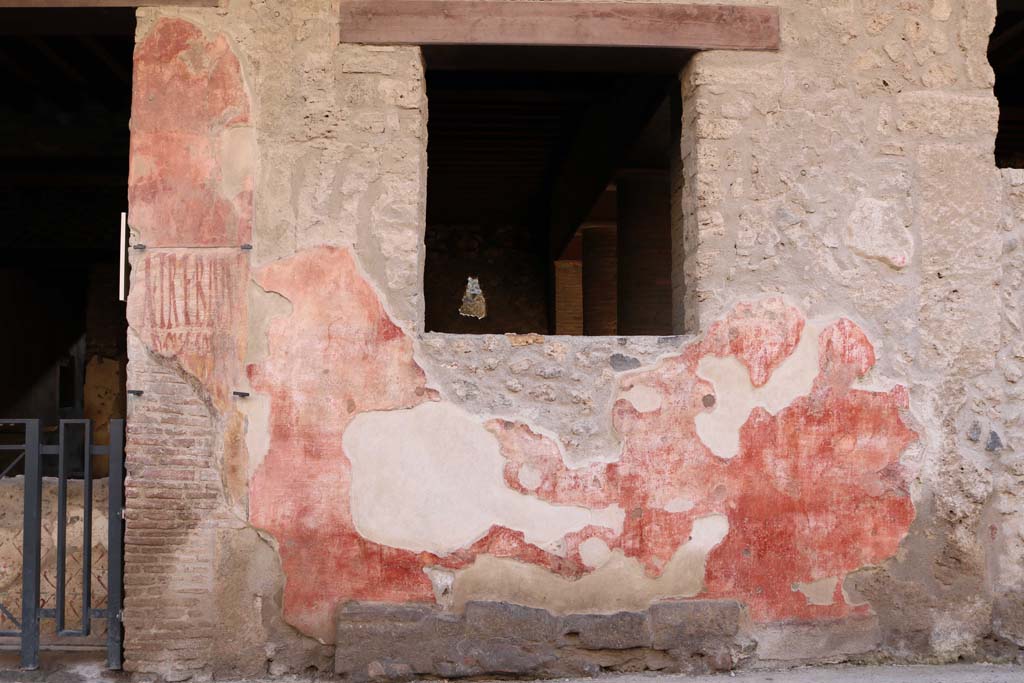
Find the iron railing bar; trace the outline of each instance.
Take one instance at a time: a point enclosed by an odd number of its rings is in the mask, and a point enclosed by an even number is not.
[[[25,452],[22,446],[22,453],[18,455],[16,459],[9,464],[0,474],[0,478],[6,477],[9,472],[20,462],[25,458]]]
[[[22,633],[20,630],[16,631],[8,630],[0,630],[0,637],[21,637]]]
[[[109,450],[108,446],[104,445],[93,445],[91,453],[93,455],[109,455]]]
[[[59,445],[41,445],[39,451],[41,455],[59,455]]]
[[[81,628],[82,634],[88,636],[90,632],[91,600],[91,588],[92,512],[91,443],[92,429],[91,420],[87,419],[82,421],[84,426],[83,471],[83,529],[82,534],[83,552],[82,561],[83,565],[82,574],[82,616]]]
[[[0,447],[0,451],[13,451],[20,450],[24,451],[25,447],[25,444],[18,444],[14,445],[8,444],[2,444]]]
[[[42,619],[55,618],[57,614],[56,608],[41,608],[38,610],[39,618]]]
[[[67,455],[66,420],[60,420],[59,428],[58,475],[57,510],[57,543],[56,592],[55,600],[56,616],[56,628],[58,632],[65,630],[66,551],[67,491]]]
[[[32,670],[38,669],[39,635],[40,553],[41,481],[39,438],[39,420],[26,420],[26,447],[23,531],[22,598],[22,615],[20,664],[23,669]]]
[[[0,604],[0,612],[15,625],[18,629],[21,629],[21,622],[2,604]],[[18,632],[20,635],[20,630]]]
[[[83,637],[89,635],[82,630],[71,630],[65,630],[57,631],[56,635],[59,637]]]
[[[125,420],[110,420],[108,516],[108,591],[107,610],[108,614],[107,629],[107,665],[109,669],[121,669],[123,664],[122,649],[123,570],[124,502],[124,454]]]

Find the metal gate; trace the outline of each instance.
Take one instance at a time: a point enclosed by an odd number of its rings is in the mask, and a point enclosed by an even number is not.
[[[16,630],[0,630],[0,636],[20,637],[20,666],[29,670],[38,668],[40,644],[40,621],[54,619],[56,638],[90,636],[92,619],[107,620],[106,657],[108,669],[120,669],[122,664],[123,541],[124,420],[111,420],[109,424],[109,445],[92,444],[93,431],[90,419],[61,419],[56,432],[57,444],[41,443],[40,420],[1,420],[0,425],[24,427],[22,443],[0,443],[0,451],[15,452],[14,458],[0,474],[1,478],[24,468],[22,558],[22,606],[20,619],[0,603],[0,613],[16,626]],[[69,475],[72,469],[71,458],[76,454],[80,456],[81,470],[74,473],[82,478],[82,558],[81,614],[79,629],[66,628],[66,592],[68,525],[67,511]],[[107,603],[105,607],[92,607],[92,576],[93,456],[108,456],[109,466],[107,565]],[[57,493],[55,605],[44,609],[40,597],[43,474],[56,466]]]

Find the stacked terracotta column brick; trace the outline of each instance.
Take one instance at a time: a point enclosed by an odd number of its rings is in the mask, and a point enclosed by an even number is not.
[[[583,327],[585,335],[615,335],[617,331],[617,280],[616,229],[614,225],[586,227],[583,231]]]
[[[582,263],[577,260],[559,260],[554,263],[555,293],[555,333],[561,335],[582,335],[584,330],[583,313],[583,284]]]
[[[145,387],[143,396],[133,397],[128,428],[125,553],[125,669],[142,673],[183,672],[202,668],[208,663],[210,646],[215,636],[217,616],[210,598],[213,587],[214,536],[221,485],[212,450],[215,441],[214,422],[208,408],[187,380],[173,367],[150,357],[135,344],[130,376],[135,386]]]

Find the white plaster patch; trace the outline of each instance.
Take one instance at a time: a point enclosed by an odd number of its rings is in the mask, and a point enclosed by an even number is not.
[[[506,486],[503,476],[504,461],[497,440],[475,417],[448,402],[428,402],[408,410],[362,413],[353,420],[343,436],[343,450],[352,463],[350,506],[355,529],[365,538],[386,546],[445,555],[472,544],[496,525],[523,532],[526,541],[552,551],[564,546],[563,536],[593,524],[621,532],[625,513],[617,506],[596,510],[573,506],[559,506],[516,492]]]
[[[803,593],[809,605],[826,606],[834,604],[835,592],[838,582],[838,577],[828,577],[807,583],[797,583],[793,585],[792,590]]]
[[[580,556],[583,563],[588,568],[593,569],[602,566],[608,561],[611,556],[611,550],[608,546],[602,539],[596,537],[592,537],[580,543],[579,550]]]
[[[818,338],[821,330],[809,321],[805,326],[798,344],[791,355],[782,362],[765,385],[756,388],[751,382],[748,369],[734,356],[721,357],[709,356],[702,358],[698,366],[698,376],[710,382],[715,387],[716,403],[712,411],[698,414],[695,419],[697,436],[717,457],[731,459],[738,454],[740,445],[739,432],[754,408],[760,407],[775,415],[797,398],[809,394],[819,370],[818,359]]]
[[[611,551],[604,563],[593,571],[576,580],[562,577],[542,567],[506,558],[482,555],[469,567],[456,571],[454,608],[458,609],[470,600],[494,600],[546,609],[554,613],[605,613],[622,610],[637,611],[643,610],[656,600],[692,597],[703,591],[706,561],[709,552],[725,538],[729,529],[728,519],[724,515],[716,514],[694,520],[690,539],[679,547],[657,578],[650,577],[637,559],[626,557],[621,550]]]
[[[523,488],[530,491],[534,491],[539,488],[542,483],[542,472],[532,466],[524,464],[520,468],[517,474],[518,481]]]
[[[696,505],[693,501],[688,499],[679,497],[671,500],[663,507],[664,510],[671,513],[682,513],[690,510]]]
[[[423,571],[431,582],[436,602],[442,607],[449,608],[453,601],[453,588],[455,575],[453,571],[436,567],[424,567]]]
[[[262,464],[270,446],[270,432],[269,428],[271,403],[270,395],[254,393],[245,400],[235,403],[246,417],[246,425],[245,438],[248,457],[248,478],[251,479]]]
[[[660,409],[662,404],[662,397],[660,393],[654,389],[648,386],[637,384],[621,394],[620,398],[629,402],[635,409],[638,413],[647,413],[656,411]]]

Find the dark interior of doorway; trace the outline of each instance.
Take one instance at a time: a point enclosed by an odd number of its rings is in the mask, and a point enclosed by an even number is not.
[[[126,209],[127,196],[132,62],[135,22],[134,9],[0,9],[0,69],[7,93],[0,103],[0,288],[8,325],[0,337],[0,418],[42,419],[47,440],[56,439],[56,424],[60,418],[92,418],[97,444],[105,441],[108,420],[125,415],[126,318],[124,304],[119,301],[119,214]]]
[[[424,288],[427,331],[465,334],[528,333],[583,335],[672,334],[670,174],[679,152],[680,88],[677,75],[690,55],[679,51],[624,49],[436,46],[423,49],[427,67],[428,141],[427,219]],[[660,187],[653,195],[659,223],[655,234],[618,215],[627,202],[621,190],[625,182],[633,189],[646,183]],[[481,308],[467,286],[471,277],[485,300]]]
[[[997,20],[989,46],[989,59],[996,76],[995,93],[999,100],[1000,114],[999,130],[996,142],[996,161],[998,166],[1004,168],[1024,168],[1024,0],[999,0]]]

